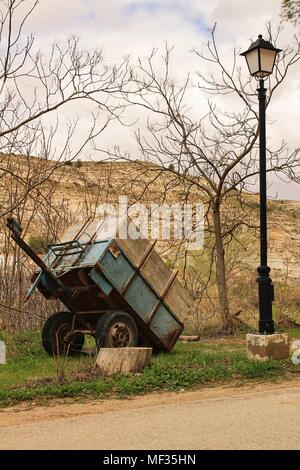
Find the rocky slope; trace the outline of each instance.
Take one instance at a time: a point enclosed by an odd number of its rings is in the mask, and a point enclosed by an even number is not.
[[[91,214],[96,206],[104,202],[116,202],[120,195],[127,195],[130,201],[140,200],[147,203],[174,202],[182,201],[188,192],[188,202],[198,202],[201,198],[195,189],[166,172],[161,174],[156,168],[148,165],[142,168],[134,163],[113,162],[101,163],[86,162],[69,165],[63,165],[56,169],[54,162],[47,162],[34,158],[28,158],[12,156],[7,157],[3,155],[0,159],[0,201],[3,213],[12,202],[22,198],[25,209],[25,218],[29,219],[34,203],[39,207],[45,207],[47,201],[59,208],[62,203],[74,215],[68,219],[70,223],[77,219],[84,218],[84,214]],[[271,200],[269,204],[269,263],[272,268],[273,276],[283,279],[287,277],[297,282],[300,278],[300,201],[293,201]],[[255,270],[259,262],[259,245],[257,235],[250,233],[247,238],[245,262],[249,268]],[[244,194],[245,203],[258,225],[259,207],[257,195]],[[34,233],[40,230],[39,215],[34,216],[27,234]],[[37,189],[33,191],[32,197],[26,196],[26,186],[35,185]],[[3,248],[5,239],[3,229],[5,223],[2,218],[1,248]],[[227,211],[233,210],[228,204]],[[45,182],[41,185],[37,185],[41,181]],[[11,175],[17,175],[17,179]]]

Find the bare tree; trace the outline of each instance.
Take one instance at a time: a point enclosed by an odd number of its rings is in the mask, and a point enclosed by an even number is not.
[[[141,158],[145,162],[152,162],[156,164],[156,172],[168,172],[173,185],[184,181],[192,188],[197,189],[208,209],[207,223],[209,231],[213,234],[214,240],[212,251],[215,267],[219,309],[224,329],[228,332],[233,332],[234,316],[229,307],[225,254],[226,246],[243,224],[255,225],[241,204],[243,200],[243,191],[255,183],[255,178],[259,171],[258,162],[258,111],[255,81],[243,76],[238,59],[239,51],[234,50],[231,64],[227,65],[220,55],[216,41],[214,28],[205,53],[194,51],[200,61],[200,71],[196,71],[194,75],[188,75],[182,85],[174,83],[170,72],[173,48],[166,46],[162,64],[157,57],[157,51],[153,51],[147,60],[140,60],[134,71],[131,92],[123,95],[129,104],[144,109],[147,115],[146,127],[135,130]],[[290,152],[284,142],[277,149],[268,148],[268,172],[274,172],[288,179],[299,181],[299,150]],[[286,50],[281,54],[272,77],[268,82],[268,107],[278,87],[285,79],[290,68],[300,60],[300,44],[297,38],[295,46]],[[209,96],[205,111],[200,118],[196,116],[194,105],[196,90],[199,94],[199,98]],[[122,153],[118,147],[109,152],[111,157],[131,159],[130,155]],[[228,212],[224,203],[229,200],[237,201],[239,210]],[[279,32],[273,35],[270,26],[266,29],[271,40],[276,44]],[[139,163],[145,167],[146,163]]]
[[[282,0],[281,14],[284,20],[290,21],[294,23],[298,23],[300,18],[300,1],[298,0]]]
[[[81,50],[79,39],[73,36],[64,44],[54,43],[48,51],[39,50],[33,35],[25,35],[24,28],[32,13],[38,4],[38,0],[2,0],[0,9],[0,182],[7,174],[14,176],[15,172],[8,156],[15,154],[27,157],[27,165],[30,166],[29,156],[35,155],[45,159],[51,159],[51,163],[44,167],[43,173],[36,164],[37,171],[32,179],[23,178],[24,194],[20,194],[21,200],[16,202],[10,207],[1,208],[2,217],[13,210],[26,194],[36,188],[50,177],[57,167],[77,157],[109,124],[113,120],[120,120],[124,107],[118,98],[118,93],[128,79],[128,61],[126,57],[120,65],[107,65],[100,50]],[[66,123],[60,114],[62,110],[70,109],[71,104],[77,102],[85,105],[90,116],[84,126],[79,127],[80,123],[74,111],[74,117]],[[23,175],[18,175],[20,183]]]
[[[85,50],[81,48],[79,38],[72,36],[64,43],[55,43],[41,51],[35,37],[25,32],[33,12],[38,6],[38,0],[0,0],[0,203],[0,235],[2,243],[0,257],[0,282],[1,286],[0,307],[0,324],[4,322],[9,327],[29,327],[37,324],[31,319],[45,317],[48,312],[42,299],[37,305],[29,302],[27,309],[32,315],[27,322],[22,299],[30,282],[31,264],[10,240],[5,225],[6,216],[13,212],[24,228],[24,236],[38,235],[48,241],[53,241],[76,214],[71,213],[66,201],[57,202],[60,181],[67,178],[68,172],[73,171],[70,163],[89,150],[89,145],[113,122],[121,122],[125,105],[121,102],[119,93],[129,80],[127,57],[119,65],[109,64],[105,61],[101,50],[93,49]],[[84,122],[78,115],[84,115]]]

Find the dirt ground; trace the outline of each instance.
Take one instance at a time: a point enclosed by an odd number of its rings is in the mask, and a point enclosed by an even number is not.
[[[38,406],[33,403],[6,408],[0,411],[0,449],[235,449],[300,449],[300,378],[289,382],[280,383],[248,385],[240,387],[228,386],[177,393],[156,393],[124,400],[113,400],[58,403],[54,401],[48,406]]]
[[[292,389],[296,387],[300,387],[300,378],[286,382],[263,384],[253,384],[235,387],[232,384],[220,387],[208,388],[193,391],[153,393],[148,395],[138,396],[128,399],[115,399],[76,401],[72,399],[58,400],[49,400],[45,406],[37,405],[33,402],[29,403],[24,403],[14,406],[0,409],[0,427],[20,425],[28,423],[75,417],[99,413],[99,414],[117,411],[135,409],[179,402],[181,403],[188,402],[192,400],[203,400],[213,398],[229,398],[236,395],[237,393],[241,396],[251,394]]]

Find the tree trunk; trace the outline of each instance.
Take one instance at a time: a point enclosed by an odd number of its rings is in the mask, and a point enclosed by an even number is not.
[[[122,348],[101,348],[97,357],[96,361],[100,374],[104,376],[109,376],[127,373],[136,373],[142,369],[150,363],[152,352],[152,348],[144,347],[126,347]]]
[[[214,202],[213,209],[213,220],[215,235],[216,259],[216,274],[218,294],[219,306],[220,312],[223,328],[226,333],[232,334],[234,330],[233,320],[230,314],[229,307],[227,287],[226,273],[225,260],[225,252],[223,242],[221,226],[221,222],[220,205],[219,201]]]

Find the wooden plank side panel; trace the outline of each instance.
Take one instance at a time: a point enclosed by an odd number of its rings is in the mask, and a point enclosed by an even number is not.
[[[120,247],[125,253],[134,265],[137,267],[140,265],[140,261],[141,261],[147,249],[152,242],[148,240],[144,239],[140,239],[134,240],[129,238],[127,239],[119,239],[118,237],[117,242]]]
[[[154,249],[151,254],[143,266],[141,272],[156,292],[161,295],[165,288],[172,274],[172,272],[166,265],[157,252]],[[165,297],[165,302],[178,317],[182,321],[190,315],[192,308],[192,301],[187,291],[179,280],[177,278]],[[133,239],[124,240],[118,239],[117,241],[120,247],[134,264],[138,266],[146,250],[152,242],[144,239],[132,240]]]
[[[143,267],[142,271],[145,276],[157,292],[161,295],[170,278],[172,272],[166,265],[158,254],[154,249],[153,251]]]
[[[181,320],[185,322],[192,314],[193,310],[193,304],[192,300],[187,291],[183,286],[179,280],[176,280],[166,296],[165,299],[166,304],[176,313]]]
[[[156,251],[153,251],[151,255],[145,264],[142,270],[143,274],[151,284],[156,291],[161,295],[171,276],[172,272],[166,265]],[[192,306],[192,301],[187,291],[179,280],[177,278],[165,297],[165,302],[178,317],[183,320],[190,314]]]

